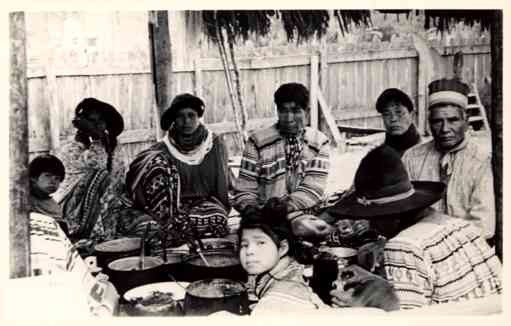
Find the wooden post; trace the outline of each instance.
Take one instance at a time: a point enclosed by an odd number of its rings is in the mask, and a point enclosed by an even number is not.
[[[418,54],[418,83],[417,87],[418,91],[418,102],[416,107],[418,128],[420,132],[427,135],[429,132],[427,125],[427,87],[429,82],[432,81],[436,74],[434,68],[439,66],[439,56],[419,34],[415,33],[413,39],[415,48]]]
[[[10,278],[26,277],[30,275],[30,236],[28,207],[29,189],[28,166],[28,150],[27,81],[25,16],[23,12],[14,12],[9,15],[10,21],[10,112],[9,137],[10,181],[9,187],[10,201],[10,221],[9,225],[10,251]]]
[[[334,141],[337,146],[337,148],[341,153],[345,151],[345,141],[343,137],[340,133],[339,129],[328,105],[324,97],[322,92],[319,90],[317,94],[318,95],[318,99],[323,115],[331,133],[333,137]]]
[[[195,95],[200,98],[202,98],[202,78],[201,61],[200,59],[196,59],[194,63],[194,68],[195,68],[194,72],[195,82]]]
[[[326,100],[328,100],[327,96],[328,80],[328,58],[326,45],[321,49],[320,56],[320,71],[319,80],[320,90],[324,96]],[[324,116],[322,116],[320,111],[318,119],[319,119],[319,130],[323,131],[328,128],[327,123],[325,120]]]
[[[155,94],[155,99],[158,110],[158,115],[155,120],[157,121],[157,130],[160,130],[159,122],[162,114],[169,106],[171,101],[172,87],[172,71],[171,48],[171,43],[169,30],[168,11],[149,11],[149,37],[150,43],[151,65]],[[161,138],[161,130],[157,135]]]
[[[491,52],[492,76],[491,93],[492,95],[490,124],[492,140],[492,165],[494,177],[494,182],[496,206],[496,221],[495,242],[496,254],[503,261],[503,213],[502,208],[503,200],[502,196],[503,192],[503,133],[502,80],[503,59],[502,55],[503,47],[503,27],[502,10],[495,10],[493,13],[494,18],[491,25]]]
[[[318,99],[317,95],[318,83],[319,82],[318,77],[318,71],[319,65],[318,63],[319,59],[317,55],[313,55],[311,58],[311,68],[310,75],[311,73],[310,86],[310,127],[317,129],[318,127]]]
[[[426,125],[427,97],[427,93],[428,75],[427,73],[428,69],[426,66],[427,62],[423,57],[419,51],[418,53],[418,65],[417,92],[418,92],[416,108],[415,109],[418,129],[421,134],[427,134],[428,132]]]

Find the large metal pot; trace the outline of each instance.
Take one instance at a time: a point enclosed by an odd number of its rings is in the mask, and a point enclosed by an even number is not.
[[[141,238],[135,238],[122,238],[114,240],[103,242],[98,244],[94,246],[94,254],[97,258],[97,266],[102,268],[105,272],[109,273],[106,268],[110,262],[120,258],[134,256],[140,254],[141,242]]]
[[[236,314],[241,315],[248,314],[248,295],[246,289],[242,283],[226,279],[206,279],[191,283],[186,290],[184,306],[185,315],[190,316],[201,316],[208,315],[215,312],[224,310]]]
[[[209,252],[203,252],[203,257],[208,261],[209,266],[207,266],[202,258],[197,254],[189,255],[185,260],[185,277],[184,281],[192,282],[205,279],[214,278],[223,278],[245,282],[247,278],[247,274],[242,267],[238,257],[234,252],[216,251],[211,251]]]
[[[143,269],[140,268],[140,256],[135,256],[133,257],[122,258],[109,263],[108,268],[110,272],[110,280],[117,290],[121,298],[126,291],[135,287],[151,283],[166,281],[169,280],[163,268],[163,262],[160,258],[145,256],[144,259]]]

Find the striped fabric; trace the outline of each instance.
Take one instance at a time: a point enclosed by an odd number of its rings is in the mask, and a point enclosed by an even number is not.
[[[444,154],[438,151],[432,141],[415,146],[405,152],[402,159],[412,181],[442,181],[447,182],[446,198],[439,201],[433,207],[445,214],[472,222],[475,226],[479,227],[483,236],[488,239],[494,235],[495,229],[495,204],[493,178],[491,167],[491,154],[472,139],[467,138],[464,142],[455,148]]]
[[[95,278],[90,272],[87,264],[80,256],[78,252],[52,217],[36,213],[30,213],[30,258],[31,276],[45,275],[57,278],[65,278],[67,273],[71,278],[71,281],[81,285],[82,292],[76,293],[77,299],[81,296],[86,296],[91,315],[98,315],[105,312],[111,316],[116,309],[119,297],[115,289],[112,284],[104,281],[100,278]]]
[[[484,297],[501,292],[501,263],[473,225],[462,220],[449,217],[433,211],[429,215],[388,241],[385,246],[384,253],[385,269],[388,279],[393,283],[403,309],[414,308],[433,304],[453,302]]]
[[[285,148],[285,140],[280,134],[275,124],[274,125],[266,129],[258,131],[251,135],[243,153],[239,175],[235,185],[235,193],[233,205],[238,211],[242,211],[248,205],[262,206],[270,198],[288,196],[288,204],[291,210],[302,210],[313,207],[323,199],[329,170],[329,139],[321,132],[308,127],[305,128],[302,141],[304,146],[300,158],[300,163],[296,171],[288,171],[287,166]]]
[[[179,246],[193,238],[218,237],[223,237],[228,234],[227,219],[228,213],[222,203],[213,195],[205,197],[198,196],[194,198],[183,198],[182,190],[184,186],[181,178],[185,171],[178,169],[172,161],[170,153],[164,143],[157,143],[145,151],[141,152],[131,164],[126,183],[136,207],[153,217],[158,229],[164,230],[162,240],[167,243],[153,243],[157,246]],[[138,228],[143,227],[142,223]],[[182,165],[182,169],[187,168]]]
[[[281,313],[286,311],[293,312],[303,312],[307,310],[313,310],[327,307],[305,282],[303,276],[304,267],[292,258],[285,256],[278,263],[270,272],[259,277],[255,283],[249,283],[249,292],[254,292],[255,296],[258,301],[252,310],[251,315],[261,315],[269,313]],[[250,289],[250,284],[256,288]]]

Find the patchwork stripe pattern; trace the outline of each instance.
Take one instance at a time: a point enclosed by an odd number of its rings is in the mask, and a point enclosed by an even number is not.
[[[262,205],[271,197],[280,197],[288,196],[290,206],[297,210],[303,210],[312,207],[320,202],[324,196],[329,170],[329,140],[322,132],[307,127],[300,141],[303,148],[298,159],[297,168],[292,171],[288,169],[286,158],[285,140],[280,134],[275,124],[274,125],[266,129],[258,131],[251,135],[246,145],[242,159],[238,178],[235,185],[235,195],[233,199],[233,205],[238,211],[242,211],[247,205]]]
[[[437,213],[427,217],[387,242],[384,251],[385,270],[388,278],[393,284],[399,297],[402,308],[406,309],[420,307],[426,305],[460,301],[475,298],[485,297],[502,291],[501,276],[501,263],[494,253],[494,249],[490,248],[474,226],[465,221]]]

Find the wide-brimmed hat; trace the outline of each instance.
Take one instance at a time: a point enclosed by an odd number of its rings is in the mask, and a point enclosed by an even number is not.
[[[468,94],[470,90],[468,85],[455,78],[453,79],[442,79],[436,80],[432,82],[428,85],[429,92],[428,101],[428,108],[431,108],[440,104],[453,104],[465,109],[468,104]]]
[[[111,105],[105,102],[99,100],[95,98],[85,98],[78,104],[75,110],[76,117],[82,115],[92,110],[100,112],[107,125],[107,129],[110,135],[117,136],[123,132],[124,128],[124,122],[121,114]]]
[[[370,152],[362,159],[355,176],[355,191],[332,207],[328,209],[329,213],[335,216],[355,219],[360,218],[370,219],[374,218],[394,215],[428,207],[440,199],[445,189],[445,185],[441,182],[425,181],[410,181],[408,174],[397,152],[387,145],[381,145]]]
[[[376,102],[376,110],[381,113],[384,107],[387,103],[391,101],[395,101],[402,104],[407,108],[409,112],[412,112],[414,108],[413,102],[407,94],[399,89],[395,88],[388,88],[381,93]]]
[[[198,97],[188,93],[184,93],[176,96],[173,100],[169,108],[162,115],[160,123],[162,130],[168,130],[174,121],[177,113],[180,109],[185,108],[191,108],[197,111],[199,117],[202,117],[204,110],[204,102]]]

